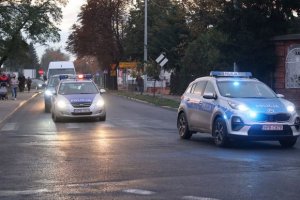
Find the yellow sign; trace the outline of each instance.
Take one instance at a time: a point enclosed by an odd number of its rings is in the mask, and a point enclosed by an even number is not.
[[[113,77],[117,75],[117,74],[116,70],[111,70],[110,72],[110,76]]]
[[[120,61],[119,66],[120,69],[133,68],[137,68],[137,62],[121,62]]]

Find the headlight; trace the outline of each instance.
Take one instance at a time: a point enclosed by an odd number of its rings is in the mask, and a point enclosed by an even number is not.
[[[249,109],[246,105],[242,104],[240,104],[228,101],[228,103],[230,106],[232,108],[236,110],[245,111],[249,110]]]
[[[45,93],[46,96],[51,96],[53,94],[50,90],[46,90]]]
[[[99,99],[96,103],[96,106],[102,108],[104,105],[105,104],[103,99]]]
[[[295,107],[293,105],[289,105],[288,107],[287,105],[287,111],[291,113],[295,111]]]
[[[62,109],[66,108],[67,104],[65,100],[58,100],[57,103],[58,108]]]
[[[42,87],[42,84],[38,84],[38,87]]]

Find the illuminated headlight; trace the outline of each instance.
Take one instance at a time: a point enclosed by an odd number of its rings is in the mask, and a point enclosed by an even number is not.
[[[103,99],[99,99],[96,103],[96,105],[98,108],[102,108],[103,107],[105,103]]]
[[[61,100],[57,101],[57,107],[61,109],[62,109],[66,108],[67,104],[65,100]]]
[[[249,109],[246,105],[242,104],[238,104],[233,102],[228,101],[228,103],[230,106],[232,108],[236,110],[244,111],[248,111]]]
[[[287,107],[287,111],[291,113],[295,111],[295,107],[291,105],[290,105],[288,106]]]
[[[38,87],[42,87],[42,84],[38,84]]]
[[[46,90],[45,93],[46,96],[51,96],[53,94],[50,90]]]

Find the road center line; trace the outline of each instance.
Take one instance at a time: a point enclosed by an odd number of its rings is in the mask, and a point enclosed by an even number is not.
[[[190,196],[185,196],[181,199],[188,200],[217,200],[219,199],[204,197]]]
[[[1,191],[0,189],[0,196],[12,196],[25,195],[29,195],[42,193],[49,192],[47,189],[38,189],[36,190],[29,190],[17,191],[3,190]]]
[[[137,189],[126,189],[128,190],[123,190],[123,192],[132,194],[143,195],[152,195],[156,193],[154,192],[145,190]]]

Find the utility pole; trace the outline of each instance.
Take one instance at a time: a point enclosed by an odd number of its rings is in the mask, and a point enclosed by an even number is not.
[[[143,6],[145,6],[144,19],[144,73],[146,70],[148,58],[148,46],[147,48],[148,44],[148,19],[147,21],[148,13],[148,3],[147,1],[149,0],[144,0],[145,5]],[[147,75],[145,75],[144,78],[144,91],[147,91]]]

